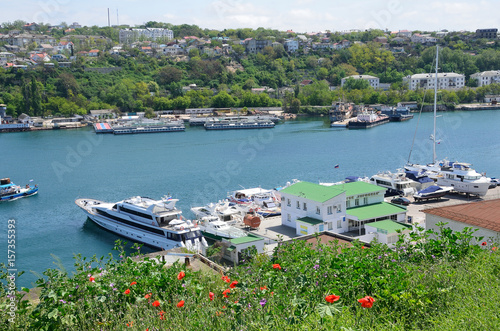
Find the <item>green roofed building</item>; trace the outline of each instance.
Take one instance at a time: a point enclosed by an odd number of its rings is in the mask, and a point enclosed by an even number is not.
[[[365,236],[365,224],[388,219],[399,222],[404,222],[406,217],[406,208],[384,202],[385,188],[365,182],[354,182],[328,186],[307,182],[298,182],[280,191],[282,198],[281,202],[282,214],[282,224],[296,229],[297,235],[304,235],[316,232],[329,231],[336,233],[350,233],[356,236]]]

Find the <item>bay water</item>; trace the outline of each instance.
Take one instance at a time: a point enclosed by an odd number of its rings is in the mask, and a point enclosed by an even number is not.
[[[226,198],[228,192],[244,187],[274,188],[294,179],[316,182],[334,182],[342,180],[347,176],[369,176],[381,171],[394,171],[406,164],[413,140],[411,162],[427,163],[432,161],[432,144],[429,138],[433,127],[433,116],[428,112],[409,121],[398,123],[390,123],[364,130],[330,129],[327,117],[303,118],[279,124],[273,129],[221,131],[205,131],[203,127],[187,127],[185,132],[114,136],[109,134],[96,135],[91,127],[74,130],[41,131],[0,134],[0,178],[8,177],[18,185],[25,185],[32,179],[40,188],[38,195],[10,202],[0,202],[0,261],[7,262],[7,242],[8,220],[16,220],[15,268],[27,272],[17,280],[17,286],[32,287],[39,275],[48,268],[56,268],[55,262],[59,260],[68,271],[73,271],[73,254],[105,256],[112,251],[115,240],[121,238],[94,225],[74,203],[76,198],[91,198],[114,202],[137,195],[159,199],[167,193],[180,200],[177,205],[186,217],[193,218],[189,208]],[[437,157],[473,163],[475,169],[491,177],[500,176],[500,110],[441,113],[437,121]]]

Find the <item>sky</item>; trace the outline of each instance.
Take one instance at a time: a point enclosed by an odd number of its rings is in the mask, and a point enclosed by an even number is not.
[[[273,1],[255,0],[191,0],[187,1],[155,0],[87,0],[83,1],[57,0],[18,0],[8,5],[8,0],[0,0],[0,22],[12,22],[19,19],[30,22],[57,24],[78,22],[83,26],[105,26],[109,23],[107,13],[109,8],[111,25],[127,24],[133,27],[151,21],[170,23],[177,25],[184,24],[197,25],[202,28],[221,30],[228,28],[270,28],[284,31],[289,29],[299,33],[325,31],[344,31],[354,29],[365,30],[371,28],[394,31],[403,30],[439,31],[445,29],[452,31],[474,31],[479,28],[499,28],[500,22],[496,13],[500,0],[465,1],[461,0],[422,0],[418,1],[400,0],[329,0],[277,0]]]

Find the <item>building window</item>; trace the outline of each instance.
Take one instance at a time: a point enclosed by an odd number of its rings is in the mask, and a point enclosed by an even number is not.
[[[287,221],[290,222],[291,222],[291,215],[289,214],[287,214]]]
[[[303,204],[303,210],[306,211],[307,211],[307,206],[305,202]]]
[[[391,215],[390,219],[396,221],[397,221],[397,214],[393,214],[395,215]]]
[[[342,205],[340,204],[336,206],[337,212],[337,213],[341,213],[342,211]]]
[[[359,206],[359,199],[355,199],[355,206]]]
[[[339,220],[337,220],[337,229],[343,228],[342,227],[342,222],[339,218]]]
[[[320,215],[321,213],[320,208],[318,207],[316,207],[316,214]]]
[[[297,201],[297,205],[296,208],[299,209],[300,209],[300,203],[301,202]]]
[[[327,209],[327,214],[329,215],[333,214],[333,207],[332,206],[328,206]]]
[[[350,201],[346,201],[346,208],[350,208]]]
[[[368,204],[368,199],[366,196],[363,201],[364,201],[363,204],[366,205]]]
[[[290,199],[287,199],[287,206],[291,207],[289,206],[291,206],[291,202]]]

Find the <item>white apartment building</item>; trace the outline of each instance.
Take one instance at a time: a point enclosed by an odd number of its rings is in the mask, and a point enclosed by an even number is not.
[[[494,83],[500,83],[500,70],[495,70],[497,71],[486,71],[473,74],[470,77],[477,80],[477,86],[479,87],[487,85]]]
[[[402,81],[408,84],[409,89],[413,90],[420,89],[434,89],[435,83],[435,74],[416,74],[404,77]],[[438,73],[438,79],[437,88],[449,90],[450,89],[459,89],[465,87],[465,75],[461,74],[453,73]]]
[[[380,79],[377,77],[376,77],[369,75],[354,75],[348,77],[342,78],[341,83],[342,88],[347,80],[347,79],[351,78],[356,79],[360,79],[367,80],[370,84],[371,87],[375,89],[379,88],[380,84]]]
[[[284,42],[284,47],[287,52],[292,52],[290,53],[296,52],[299,48],[299,44],[298,40],[293,39],[289,39]]]
[[[169,40],[173,39],[173,31],[168,29],[160,28],[155,28],[135,29],[132,28],[128,29],[121,29],[119,32],[119,43],[130,43],[134,42],[138,40],[142,37],[147,40],[156,40],[162,38]]]

